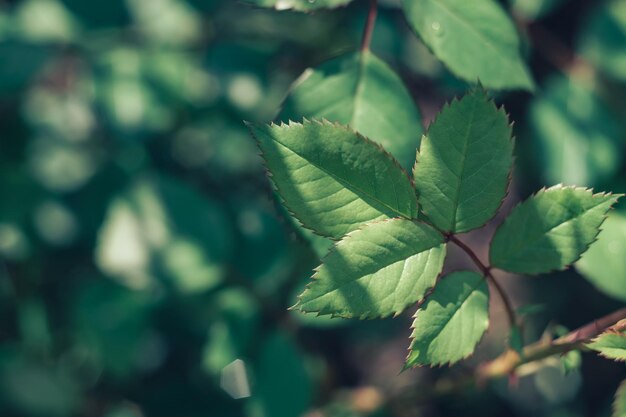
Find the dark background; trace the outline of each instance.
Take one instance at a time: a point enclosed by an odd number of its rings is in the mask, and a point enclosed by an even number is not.
[[[501,304],[493,299],[491,329],[474,356],[452,368],[401,371],[408,344],[411,311],[395,319],[363,322],[309,317],[287,311],[320,259],[275,202],[255,147],[242,121],[268,122],[274,118],[291,83],[307,68],[358,46],[369,1],[356,0],[345,8],[308,14],[263,9],[232,0],[0,0],[0,416],[214,417],[472,416],[608,416],[614,391],[626,374],[624,366],[584,353],[566,374],[559,357],[523,370],[517,381],[498,381],[479,388],[446,386],[503,350],[507,329]],[[609,13],[601,1],[516,0],[502,5],[512,10],[525,39],[524,50],[538,85],[537,93],[512,92],[495,95],[515,120],[517,164],[511,191],[502,212],[541,186],[564,182],[617,192],[626,191],[623,157],[626,134],[626,4]],[[624,304],[598,291],[574,270],[536,278],[498,275],[517,305],[531,304],[525,313],[527,340],[577,327]],[[382,1],[371,48],[401,75],[428,124],[443,103],[469,87],[448,73],[409,30],[397,2]],[[462,238],[483,255],[499,215],[489,226]],[[471,266],[461,253],[453,252],[447,269]]]

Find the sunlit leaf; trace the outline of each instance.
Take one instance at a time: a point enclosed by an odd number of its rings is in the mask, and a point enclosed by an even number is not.
[[[330,121],[348,125],[361,134],[379,143],[400,161],[402,165],[408,169],[412,165],[422,132],[420,115],[412,99],[401,80],[388,65],[369,51],[340,56],[323,64],[318,68],[306,70],[293,86],[279,118],[284,121],[301,119],[303,117],[319,119],[325,118]]]
[[[369,221],[395,217],[415,218],[417,210],[417,203],[413,187],[408,177],[395,160],[379,146],[344,126],[328,122],[306,121],[302,124],[295,123],[265,126],[249,126],[260,147],[271,178],[286,206],[304,226],[328,237],[338,238]]]
[[[314,312],[341,317],[368,318],[385,317],[393,314],[397,315],[410,305],[422,299],[428,289],[433,287],[442,268],[446,252],[443,236],[425,224],[403,219],[394,219],[386,221],[369,224],[345,237],[325,258],[313,277],[313,281],[301,296],[296,308],[306,312]]]
[[[488,315],[489,295],[487,284],[484,278],[475,272],[463,271],[453,273],[442,278],[432,293],[416,313],[411,338],[413,339],[406,362],[407,367],[426,365],[436,366],[454,363],[471,355],[487,328],[489,321]]]
[[[473,83],[479,81],[487,87],[497,89],[522,89],[531,90],[535,87],[530,73],[520,55],[518,34],[513,23],[497,2],[490,0],[474,0],[470,2],[463,0],[403,0],[404,12],[411,26],[439,59],[456,75],[463,79]]]
[[[465,232],[483,225],[494,216],[506,193],[512,162],[513,142],[511,136],[512,132],[506,114],[502,109],[498,110],[493,102],[489,101],[484,92],[476,90],[458,101],[454,101],[443,109],[437,118],[430,126],[423,139],[414,169],[414,180],[422,210],[433,224],[441,230],[456,233]]]
[[[572,187],[555,186],[540,191],[522,203],[513,210],[495,233],[490,249],[490,259],[493,266],[512,272],[530,274],[540,274],[563,269],[579,259],[597,237],[607,212],[620,196],[599,193],[594,195],[591,190]]]

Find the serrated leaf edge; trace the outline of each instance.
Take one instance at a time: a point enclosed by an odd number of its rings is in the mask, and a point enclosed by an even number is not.
[[[455,234],[464,233],[483,228],[497,216],[504,202],[509,195],[513,172],[516,158],[514,154],[516,138],[513,134],[514,121],[510,120],[510,113],[507,113],[503,105],[498,106],[493,98],[489,97],[488,90],[483,87],[479,80],[477,85],[473,86],[468,93],[460,97],[455,95],[450,101],[445,103],[425,131],[420,142],[420,147],[427,140],[429,140],[428,136],[431,126],[437,122],[442,113],[453,105],[472,95],[482,94],[485,102],[493,105],[498,113],[503,113],[508,123],[510,141],[512,145],[511,150],[511,155],[512,159],[510,168],[507,176],[507,180],[504,194],[492,216],[485,221],[483,225],[465,230],[461,231],[441,231]],[[412,169],[412,183],[415,189],[416,168],[419,163],[420,153],[421,148],[416,151],[415,162]],[[418,208],[428,219],[430,224],[433,224],[427,212],[418,206]],[[420,196],[418,195],[418,203]]]
[[[317,275],[320,269],[325,263],[326,258],[338,250],[339,247],[345,245],[347,241],[353,238],[355,233],[361,232],[364,229],[370,227],[375,224],[385,223],[397,220],[401,220],[410,221],[416,223],[420,223],[432,228],[436,231],[432,226],[414,219],[407,219],[399,217],[394,217],[365,223],[358,228],[348,233],[340,240],[335,243],[321,260],[320,265],[314,268],[313,273],[303,292],[297,296],[297,303],[290,307],[289,310],[298,310],[305,314],[315,314],[315,317],[324,316],[330,316],[330,318],[356,319],[361,320],[384,319],[390,317],[395,318],[399,316],[412,305],[422,303],[425,298],[429,295],[438,283],[443,271],[440,271],[432,287],[426,291],[423,297],[415,303],[410,304],[400,311],[384,315],[367,313],[357,316],[342,314],[338,314],[331,311],[308,311],[301,308],[301,301],[303,296],[315,282],[315,280],[319,279]],[[443,245],[445,249],[447,245],[442,235],[442,243],[429,249],[430,250]]]
[[[332,122],[324,118],[320,120],[314,119],[308,119],[303,116],[302,123],[290,120],[287,122],[260,124],[272,128],[289,128],[293,126],[299,127],[303,127],[308,124],[315,124],[331,126],[342,129],[354,135],[360,140],[362,140],[369,144],[373,144],[386,157],[391,160],[392,164],[401,171],[408,180],[414,192],[415,202],[416,218],[419,211],[419,203],[415,191],[415,186],[411,177],[392,154],[387,151],[378,143],[366,137],[347,125],[336,122]],[[324,234],[318,231],[312,226],[304,223],[294,211],[290,207],[282,196],[282,190],[273,179],[273,175],[267,164],[263,150],[259,143],[259,141],[253,131],[253,127],[259,125],[244,120],[244,123],[257,144],[265,172],[274,190],[279,196],[281,202],[291,216],[296,219],[299,225],[319,236],[330,239],[337,242],[343,238]],[[387,219],[392,219],[396,217],[390,217]],[[397,216],[400,218],[407,218]]]
[[[486,277],[482,274],[478,272],[470,270],[462,270],[452,271],[445,274],[444,276],[442,272],[435,285],[424,297],[418,304],[418,307],[414,315],[412,316],[413,320],[410,329],[411,333],[407,356],[402,371],[426,367],[433,368],[440,368],[449,367],[457,363],[465,360],[473,356],[476,350],[476,347],[481,343],[488,331],[491,324],[490,316],[488,313],[487,323],[487,327],[475,345],[473,350],[463,357],[453,361],[437,362],[426,364],[417,364],[409,365],[408,360],[412,351],[413,341],[417,338],[412,336],[414,329],[414,323],[418,313],[421,311],[422,306],[434,290],[439,283],[440,279],[445,279],[445,277],[457,272],[474,272],[482,277],[481,283],[486,281]],[[488,289],[487,294],[488,300],[487,298],[488,310],[491,296],[491,290],[489,286],[487,286]],[[479,287],[477,286],[471,291],[473,292]]]
[[[527,275],[537,275],[548,274],[553,272],[566,270],[581,259],[584,254],[597,240],[599,235],[602,230],[602,226],[607,218],[609,213],[618,199],[624,196],[624,194],[615,194],[611,192],[600,192],[594,193],[593,188],[580,186],[566,185],[561,183],[546,187],[544,186],[530,196],[513,207],[504,220],[497,227],[492,236],[489,246],[491,248],[493,241],[493,239],[499,231],[510,219],[510,214],[512,213],[521,206],[541,194],[559,190],[568,189],[581,190],[591,192],[592,197],[603,197],[614,196],[615,198],[598,226],[597,231],[593,239],[581,252],[576,259],[560,268],[555,268],[544,272],[533,274],[524,273]],[[516,274],[519,272],[509,271],[497,266],[493,262],[491,258],[491,249],[489,252],[489,264],[498,269]]]

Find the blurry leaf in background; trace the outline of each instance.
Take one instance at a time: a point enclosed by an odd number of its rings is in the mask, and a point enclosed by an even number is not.
[[[492,240],[489,257],[493,266],[510,272],[533,275],[564,269],[578,260],[600,234],[600,227],[612,205],[619,199],[620,195],[598,193],[594,194],[592,190],[578,187],[566,187],[558,185],[547,189],[542,189],[514,208],[497,230]]]
[[[82,400],[79,384],[73,377],[62,369],[57,367],[43,364],[14,352],[7,350],[0,352],[0,382],[1,392],[0,397],[2,403],[7,403],[10,409],[20,411],[8,415],[23,415],[43,417],[67,417],[75,415],[78,411]]]
[[[163,99],[179,102],[176,104],[190,104],[196,106],[214,104],[220,93],[220,84],[216,77],[202,67],[202,63],[198,56],[184,51],[158,51],[143,53],[141,60],[146,79],[156,84],[157,91],[161,93]]]
[[[78,292],[70,311],[74,327],[74,340],[76,344],[87,351],[94,359],[96,364],[103,367],[106,374],[118,379],[124,379],[141,372],[152,369],[160,364],[163,359],[165,347],[150,327],[149,321],[154,302],[147,294],[130,290],[108,280],[99,279],[85,282]]]
[[[618,121],[604,102],[591,88],[580,82],[574,82],[566,78],[560,77],[551,79],[545,87],[545,93],[536,97],[530,107],[530,129],[534,146],[533,157],[537,159],[542,171],[542,180],[549,184],[562,183],[569,185],[582,185],[593,186],[609,178],[617,172],[623,159],[624,140]]]
[[[93,95],[90,86],[90,79],[87,74],[80,71],[65,67],[59,62],[44,71],[44,80],[35,85],[26,95],[22,109],[25,120],[42,135],[48,135],[61,140],[72,143],[90,141],[97,126],[96,114],[93,108]],[[65,76],[72,81],[67,81],[68,85],[62,87],[54,83],[55,75],[67,71],[73,73]]]
[[[115,130],[123,134],[139,134],[154,131],[160,132],[169,129],[174,123],[173,109],[160,100],[153,88],[148,83],[144,76],[142,65],[142,50],[126,47],[118,47],[101,54],[97,63],[95,76],[97,101],[104,109],[107,123]]]
[[[45,63],[53,53],[52,49],[43,46],[15,40],[2,40],[0,37],[0,55],[2,58],[0,61],[0,94],[13,93],[23,89],[43,67]]]
[[[42,202],[37,208],[34,214],[34,225],[41,238],[49,244],[55,246],[66,246],[74,242],[80,230],[77,219],[73,212],[65,205],[57,201],[51,200]]]
[[[34,177],[47,189],[57,192],[69,192],[74,191],[83,186],[96,172],[99,167],[99,156],[93,148],[83,144],[75,144],[49,137],[43,137],[31,140],[28,158],[28,163]]]
[[[337,7],[345,5],[351,2],[353,0],[243,0],[252,4],[263,7],[269,7],[278,10],[286,10],[291,9],[299,11],[311,11],[316,9]]]
[[[620,386],[617,391],[615,396],[615,400],[613,406],[613,417],[626,417],[626,379]]]
[[[576,368],[567,373],[563,372],[561,363],[558,358],[551,358],[539,368],[534,376],[534,381],[536,388],[548,404],[556,405],[565,403],[574,399],[580,391],[583,382],[581,374]]]
[[[67,42],[75,39],[79,34],[79,24],[69,11],[65,7],[61,1],[57,0],[28,0],[20,2],[15,12],[15,17],[17,26],[16,31],[23,39],[36,42]]]
[[[202,366],[205,371],[214,376],[218,376],[224,367],[238,359],[248,359],[248,355],[252,353],[256,348],[254,341],[259,332],[259,307],[256,301],[245,291],[237,289],[228,289],[222,291],[214,296],[213,304],[215,319],[210,322],[206,344],[203,349]]]
[[[603,225],[598,240],[582,257],[576,264],[576,269],[600,290],[609,296],[626,302],[626,216],[619,212],[612,211]]]
[[[290,338],[280,333],[270,334],[259,348],[259,354],[254,375],[254,383],[252,387],[252,409],[259,412],[262,417],[290,417],[302,415],[310,406],[313,396],[313,382],[306,367],[306,361]]]
[[[549,14],[569,0],[508,0],[514,12],[528,20],[534,20],[542,18]]]
[[[91,28],[96,29],[120,26],[130,22],[130,17],[125,4],[125,0],[108,0],[105,2],[92,1],[86,2],[83,0],[62,0],[66,7],[83,21],[87,25]]]
[[[97,265],[107,274],[132,288],[172,288],[181,293],[203,292],[219,284],[224,274],[224,265],[232,252],[232,234],[222,208],[218,203],[203,195],[178,180],[161,175],[141,180],[111,203],[106,220],[101,230],[96,255]]]
[[[452,0],[404,0],[403,4],[407,20],[423,41],[444,64],[457,76],[471,83],[481,82],[485,87],[496,89],[515,89],[534,90],[534,82],[527,67],[520,54],[520,45],[519,36],[513,22],[497,2],[490,0],[475,0],[471,2]]]
[[[579,35],[579,51],[584,58],[611,77],[621,81],[626,81],[626,3],[622,0],[609,0],[603,2],[600,7],[595,8]]]
[[[387,64],[369,51],[364,51],[341,56],[331,60],[314,69],[307,69],[293,85],[279,118],[282,122],[299,121],[303,118],[325,119],[347,125],[364,136],[379,143],[400,161],[407,171],[412,166],[423,130],[420,115],[411,97],[402,81]]]
[[[217,112],[204,115],[201,120],[186,125],[177,132],[171,143],[172,157],[185,168],[190,169],[203,168],[207,176],[222,180],[232,175],[239,175],[261,173],[263,169],[258,162],[258,149],[250,139],[249,134],[240,120],[236,119],[225,112],[215,111]]]
[[[425,365],[440,366],[454,363],[467,357],[472,354],[487,328],[489,323],[489,290],[485,279],[477,273],[468,271],[460,271],[444,276],[415,314],[412,326],[411,343],[409,354],[406,360],[406,367],[413,367]]]
[[[148,42],[150,42],[172,46],[186,45],[197,42],[204,36],[203,29],[202,21],[200,16],[185,0],[127,0],[128,9],[136,22],[140,31]]]
[[[276,296],[281,286],[291,279],[290,273],[299,262],[307,262],[300,258],[296,257],[299,248],[288,238],[285,226],[276,216],[274,211],[267,201],[241,199],[236,201],[236,207],[234,211],[236,226],[240,235],[237,244],[237,261],[234,266],[245,278],[250,280],[258,292],[268,296]]]

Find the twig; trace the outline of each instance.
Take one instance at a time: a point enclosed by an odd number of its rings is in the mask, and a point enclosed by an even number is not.
[[[447,234],[446,237],[466,253],[481,271],[487,279],[491,282],[498,293],[504,304],[509,323],[512,328],[518,325],[515,312],[511,301],[503,288],[493,275],[491,271],[491,267],[484,264],[472,249],[452,234]]]
[[[370,4],[367,18],[365,26],[363,32],[362,40],[360,50],[363,52],[369,49],[374,28],[377,14],[377,0],[370,0]]]
[[[542,341],[537,342],[524,348],[522,355],[513,350],[508,350],[494,360],[482,365],[477,369],[476,378],[480,381],[501,377],[509,375],[522,365],[532,362],[538,361],[557,354],[563,354],[573,350],[582,348],[595,337],[614,326],[621,320],[626,319],[626,308],[623,308],[581,327],[549,343]]]

